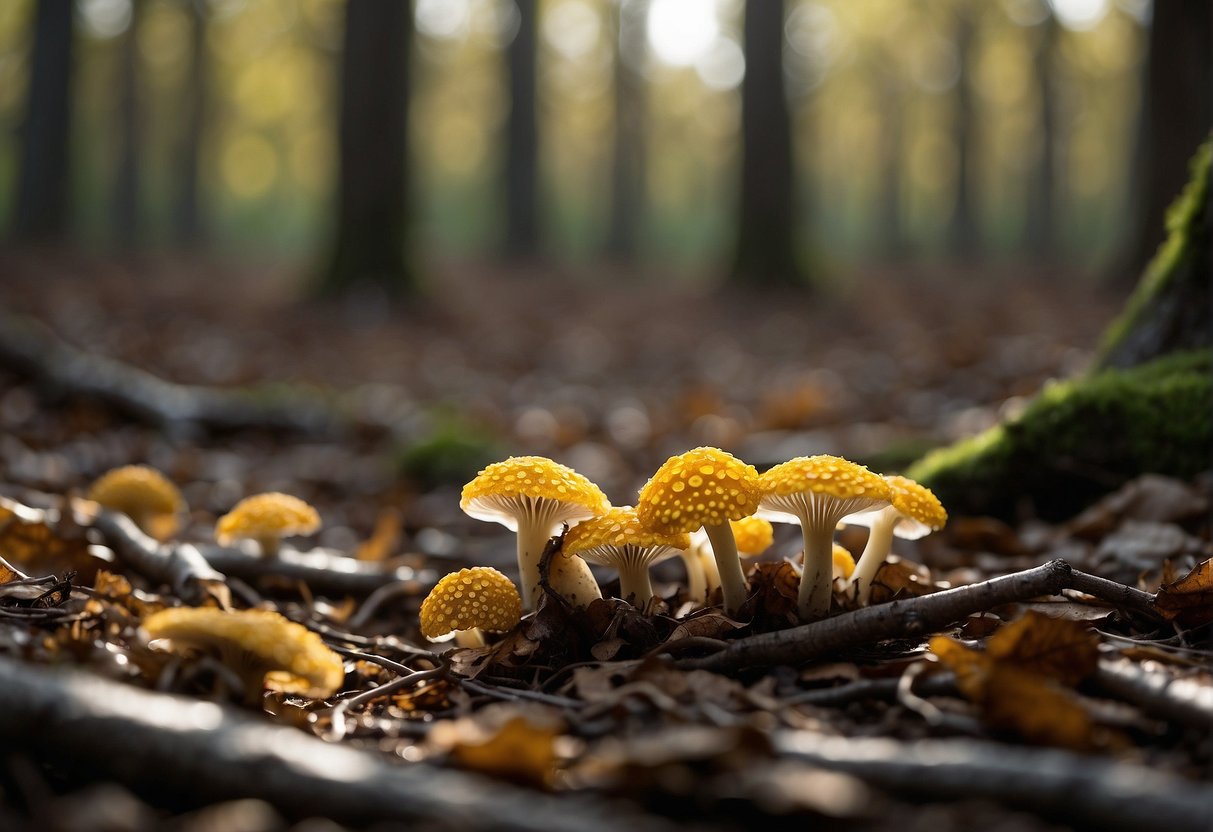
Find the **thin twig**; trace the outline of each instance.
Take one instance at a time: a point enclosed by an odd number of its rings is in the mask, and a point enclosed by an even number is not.
[[[578,709],[585,707],[588,703],[578,700],[526,689],[497,687],[474,679],[459,679],[460,683],[463,688],[472,692],[508,701],[517,701],[522,700],[533,701],[562,708]]]
[[[973,584],[923,596],[867,607],[823,620],[784,630],[752,636],[734,641],[725,649],[711,656],[680,660],[676,665],[683,669],[704,669],[723,672],[778,665],[796,665],[827,654],[893,638],[918,637],[937,631],[969,615],[1005,604],[1058,593],[1063,589],[1072,587],[1074,571],[1065,560],[1054,560],[1039,567]],[[1095,583],[1082,581],[1085,588],[1109,595],[1117,594]]]
[[[833,737],[805,731],[782,731],[772,737],[778,754],[822,768],[857,776],[871,785],[909,795],[916,799],[986,799],[1068,821],[1081,828],[1134,832],[1143,829],[1164,829],[1168,832],[1206,832],[1213,827],[1213,792],[1194,783],[1142,765],[1115,762],[1054,749],[1032,749],[970,739],[900,741],[880,738]]]
[[[1105,691],[1138,706],[1147,712],[1172,722],[1182,723],[1206,730],[1213,729],[1213,688],[1187,679],[1174,677],[1166,673],[1147,670],[1139,664],[1126,659],[1110,660],[1105,659],[1100,661],[1094,680]]]

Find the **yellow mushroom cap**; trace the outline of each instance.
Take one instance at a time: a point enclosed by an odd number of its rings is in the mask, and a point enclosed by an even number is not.
[[[837,543],[834,543],[832,552],[833,572],[834,577],[840,577],[845,579],[849,579],[855,570],[856,563],[854,557],[849,550]]]
[[[88,498],[109,509],[124,513],[136,519],[150,515],[175,515],[184,508],[184,501],[178,488],[156,469],[140,465],[129,465],[110,470],[94,482],[88,491]]]
[[[502,572],[490,567],[473,567],[449,574],[440,580],[423,602],[420,611],[421,632],[428,638],[437,638],[456,630],[480,629],[494,631],[510,630],[521,619],[521,599],[517,588]]]
[[[763,518],[752,516],[730,521],[738,552],[741,556],[754,557],[760,555],[774,543],[773,528],[770,522]]]
[[[551,513],[553,528],[560,523],[587,519],[603,513],[609,508],[609,502],[601,490],[587,478],[570,468],[545,457],[535,456],[511,457],[488,466],[462,488],[460,508],[473,518],[501,523],[514,531],[518,531],[519,517],[535,514],[534,503],[542,501]]]
[[[896,475],[883,476],[890,488],[890,505],[863,512],[847,518],[847,524],[872,527],[882,514],[895,518],[892,529],[895,536],[905,539],[917,539],[942,528],[947,522],[947,512],[931,490],[908,478]]]
[[[640,564],[652,564],[690,547],[690,535],[684,532],[665,533],[647,528],[640,523],[634,508],[625,506],[611,508],[603,515],[578,523],[565,534],[562,551],[565,556],[579,556],[588,561],[613,566],[625,560]]]
[[[701,447],[670,458],[658,469],[640,491],[636,508],[640,522],[653,529],[668,532],[691,532],[703,526],[718,526],[753,514],[758,505],[757,472],[754,467],[717,448]]]
[[[761,475],[759,482],[761,497],[759,504],[761,514],[776,519],[782,519],[781,515],[788,515],[834,526],[842,517],[888,505],[891,494],[889,485],[882,477],[863,466],[835,456],[818,455],[809,457],[798,457],[773,467]]]
[[[278,492],[270,492],[249,496],[236,504],[231,511],[218,520],[215,531],[216,540],[221,545],[229,545],[239,539],[249,538],[253,539],[276,538],[314,533],[320,526],[320,519],[316,510],[300,498]]]
[[[170,608],[155,613],[144,620],[142,626],[149,639],[168,639],[174,646],[217,651],[222,661],[244,678],[254,679],[271,690],[300,694],[312,698],[325,698],[338,691],[344,679],[343,659],[327,647],[319,635],[273,611],[261,610],[228,611],[212,608]]]

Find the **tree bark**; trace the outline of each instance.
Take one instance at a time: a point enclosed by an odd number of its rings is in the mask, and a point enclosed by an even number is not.
[[[1165,237],[1167,209],[1179,193],[1189,175],[1187,162],[1213,126],[1213,17],[1213,5],[1206,0],[1166,0],[1154,3],[1143,89],[1139,156],[1140,166],[1137,204],[1142,208],[1134,220],[1137,240],[1123,274],[1130,283],[1153,256]]]
[[[69,151],[71,82],[73,53],[73,0],[39,0],[35,16],[30,76],[22,134],[22,146],[14,232],[18,239],[34,242],[54,241],[66,237],[68,222],[68,197],[70,181],[70,155]]]
[[[618,261],[630,261],[636,258],[641,243],[639,231],[644,225],[646,186],[645,162],[646,88],[640,65],[646,55],[645,26],[648,0],[622,0],[617,6],[617,37],[614,72],[614,103],[615,107],[612,173],[612,200],[606,248],[607,256]]]
[[[1046,259],[1056,254],[1055,212],[1057,176],[1057,109],[1053,65],[1059,31],[1059,25],[1052,11],[1048,10],[1040,26],[1035,52],[1035,79],[1037,88],[1040,148],[1028,187],[1025,229],[1026,245],[1031,253],[1041,259]]]
[[[114,192],[114,234],[117,244],[124,249],[132,249],[136,245],[139,232],[141,117],[139,86],[140,81],[138,39],[139,25],[145,5],[144,0],[132,0],[130,21],[120,46],[118,82],[119,91],[118,126],[118,151]]]
[[[190,52],[184,91],[184,114],[178,161],[178,182],[180,189],[175,207],[174,232],[178,245],[195,246],[205,241],[206,233],[200,197],[200,156],[209,103],[209,83],[210,57],[206,42],[207,16],[205,0],[185,0],[189,21]]]
[[[741,285],[777,287],[803,285],[803,276],[796,248],[798,221],[790,117],[783,76],[784,0],[765,0],[744,4],[744,46],[746,69],[742,84],[742,152],[739,230],[732,282]]]
[[[341,92],[339,138],[339,191],[335,248],[320,290],[333,293],[356,285],[373,285],[397,297],[416,290],[406,257],[407,209],[406,167],[407,163],[408,57],[412,30],[411,4],[373,0],[347,0],[341,72]]]
[[[517,258],[535,257],[539,250],[538,191],[538,130],[536,108],[537,9],[536,0],[515,0],[519,15],[518,31],[506,51],[506,60],[510,105],[506,128],[505,180],[506,192],[506,255]]]
[[[964,4],[957,8],[955,40],[960,71],[956,84],[953,128],[956,163],[954,208],[949,229],[949,241],[953,253],[960,258],[971,258],[978,252],[979,244],[973,189],[975,162],[974,148],[975,118],[973,95],[970,81],[973,64],[974,12]]]

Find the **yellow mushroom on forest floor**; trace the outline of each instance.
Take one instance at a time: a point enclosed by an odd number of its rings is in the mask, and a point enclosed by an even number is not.
[[[265,689],[320,699],[328,698],[339,689],[344,679],[344,664],[340,655],[327,647],[319,635],[273,611],[263,610],[226,611],[215,608],[178,607],[162,610],[147,617],[142,624],[142,630],[149,641],[166,640],[174,652],[198,652],[212,655],[241,680],[245,702],[255,704]]]
[[[513,628],[521,619],[521,597],[513,583],[499,570],[489,567],[471,567],[448,574],[439,581],[424,600],[420,610],[420,628],[423,635],[431,639],[439,639],[454,632],[460,646],[484,646],[483,631],[505,631]]]
[[[166,540],[178,531],[180,514],[185,510],[185,502],[178,488],[156,469],[142,465],[127,465],[107,471],[91,485],[86,497],[107,509],[125,514],[144,532],[159,540]]]
[[[255,541],[263,557],[272,558],[277,556],[283,537],[312,534],[320,528],[321,522],[318,512],[303,499],[279,492],[268,492],[250,496],[240,501],[226,514],[218,520],[215,529],[215,536],[218,543],[223,546],[233,545],[237,540],[248,539]]]

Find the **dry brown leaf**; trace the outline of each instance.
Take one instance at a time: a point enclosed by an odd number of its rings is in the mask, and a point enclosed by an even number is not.
[[[870,601],[872,605],[889,602],[899,597],[918,597],[935,592],[943,588],[933,582],[930,570],[923,565],[891,555],[878,570],[873,580]]]
[[[1030,742],[1087,751],[1117,745],[1120,738],[1096,725],[1079,700],[1067,689],[1091,675],[1098,665],[1097,643],[1088,625],[1073,620],[1052,618],[1030,610],[1024,617],[998,630],[988,641],[984,652],[964,645],[950,638],[938,636],[930,640],[930,650],[956,675],[957,685],[966,698],[980,706],[985,723],[998,730],[1012,732]]]
[[[392,556],[399,544],[401,535],[402,516],[399,510],[390,505],[379,510],[371,537],[359,545],[356,551],[356,560],[381,563]]]
[[[428,737],[428,744],[448,754],[451,759],[464,769],[537,787],[546,787],[551,784],[560,755],[557,750],[557,740],[565,731],[564,719],[549,709],[502,705],[488,707],[471,717],[437,722]]]
[[[986,646],[986,655],[999,664],[1011,664],[1020,669],[1053,679],[1072,687],[1095,672],[1098,664],[1097,640],[1089,624],[1068,619],[1050,617],[1030,609],[1024,616],[1002,628],[989,639]]]
[[[1115,492],[1104,497],[1065,525],[1071,535],[1090,540],[1097,541],[1109,534],[1123,521],[1132,520],[1168,523],[1202,515],[1209,510],[1208,500],[1189,484],[1156,474],[1146,474],[1127,483]]]
[[[1154,599],[1154,606],[1162,615],[1171,620],[1177,620],[1182,626],[1189,627],[1199,626],[1213,621],[1213,559],[1208,559],[1197,565],[1192,571],[1182,578],[1161,587]]]
[[[90,545],[77,525],[72,527],[73,534],[62,534],[48,523],[46,512],[32,509],[0,496],[0,554],[15,568],[37,575],[76,573],[78,581],[87,584],[93,581],[98,570],[108,564],[99,551]]]

